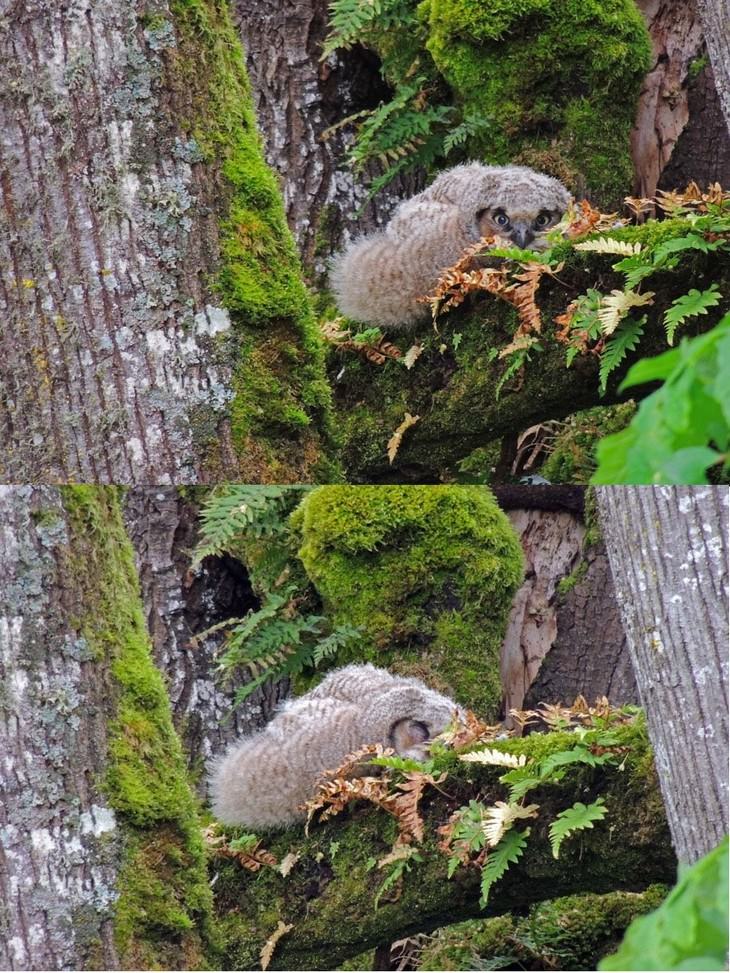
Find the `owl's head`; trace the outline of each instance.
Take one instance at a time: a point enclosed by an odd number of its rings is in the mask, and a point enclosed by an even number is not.
[[[393,690],[386,696],[392,719],[387,742],[402,756],[423,760],[428,755],[428,743],[444,730],[456,719],[464,719],[465,715],[463,708],[447,697],[422,685],[417,685],[414,679],[413,684]]]
[[[541,249],[547,245],[544,234],[560,221],[570,202],[570,193],[557,179],[524,166],[486,166],[479,163],[469,163],[444,172],[433,184],[434,197],[459,206],[472,236],[476,238],[495,235],[505,238],[520,248]]]
[[[482,199],[484,205],[478,207],[474,215],[479,236],[497,235],[509,240],[520,249],[544,249],[547,245],[545,234],[560,221],[570,203],[570,194],[558,180],[525,167],[484,167]]]

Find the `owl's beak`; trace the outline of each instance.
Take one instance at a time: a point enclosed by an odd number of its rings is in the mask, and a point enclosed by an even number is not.
[[[529,223],[517,222],[513,224],[510,235],[512,241],[521,249],[526,249],[535,238],[534,231]]]

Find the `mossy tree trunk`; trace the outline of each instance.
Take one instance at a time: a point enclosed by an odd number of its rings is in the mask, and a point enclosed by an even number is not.
[[[728,615],[728,489],[720,486],[697,489],[682,487],[618,487],[597,489],[598,503],[618,598],[641,697],[648,714],[650,732],[676,852],[681,862],[693,863],[716,846],[727,830],[728,794]]]
[[[701,290],[718,281],[723,294],[730,270],[723,254],[702,255],[675,272],[658,272],[651,280],[657,295],[649,308],[642,342],[609,376],[605,395],[600,395],[598,374],[601,360],[596,354],[579,355],[567,369],[565,345],[556,340],[555,316],[563,313],[571,300],[593,286],[604,294],[624,286],[624,277],[610,268],[615,259],[578,251],[566,242],[557,249],[565,263],[556,280],[542,280],[536,299],[541,315],[540,351],[532,353],[529,361],[507,383],[502,382],[508,365],[494,353],[511,341],[518,324],[514,308],[484,292],[437,319],[438,335],[430,323],[395,341],[405,351],[414,341],[425,349],[409,371],[398,360],[377,365],[352,352],[331,350],[330,367],[336,407],[344,432],[343,463],[353,482],[434,482],[458,475],[459,463],[477,449],[551,419],[559,419],[591,406],[612,404],[630,397],[618,389],[628,367],[635,361],[667,350],[663,312],[692,286]],[[674,232],[670,220],[660,224],[616,230],[617,237],[654,246],[657,234]],[[390,463],[386,444],[407,413],[420,418],[404,435],[395,459]],[[708,316],[692,333],[710,328],[717,318]],[[636,399],[652,390],[647,385],[631,390]],[[718,315],[730,305],[724,297]],[[491,476],[488,463],[483,472]]]
[[[268,838],[264,843],[279,861],[291,851],[301,855],[290,875],[284,878],[273,867],[253,875],[228,858],[216,857],[214,863],[217,914],[226,962],[235,969],[257,969],[259,951],[281,920],[293,926],[277,945],[270,968],[288,970],[327,970],[369,948],[476,916],[486,917],[523,911],[534,903],[578,892],[641,891],[654,882],[672,883],[676,865],[649,754],[640,745],[623,771],[609,770],[598,780],[579,775],[553,793],[541,790],[535,798],[548,815],[600,791],[609,807],[611,826],[585,832],[585,838],[557,862],[552,856],[545,827],[529,842],[524,854],[493,890],[486,910],[479,907],[479,869],[460,869],[449,882],[446,874],[447,856],[437,850],[435,828],[445,823],[455,808],[474,797],[489,805],[506,794],[495,769],[450,775],[441,793],[432,792],[423,803],[427,839],[418,848],[421,858],[392,893],[383,895],[375,909],[375,899],[386,873],[371,865],[389,852],[396,830],[382,812],[360,807],[323,825],[312,825],[308,839],[298,827]],[[526,752],[553,742],[540,733],[519,742]]]
[[[319,345],[275,178],[263,161],[240,45],[225,0],[172,0],[156,4],[33,0],[6,8],[0,42],[0,210],[0,476],[7,481],[192,482],[227,476],[251,481],[312,479],[321,464],[328,400]]]
[[[389,98],[389,88],[380,76],[377,55],[357,45],[348,51],[337,51],[321,61],[322,45],[327,33],[328,0],[294,0],[273,4],[265,0],[235,0],[234,10],[246,52],[258,119],[264,136],[268,162],[280,174],[287,217],[308,273],[320,281],[327,270],[327,258],[340,249],[354,231],[365,232],[385,222],[399,199],[419,189],[419,176],[398,180],[368,204],[367,199],[367,173],[354,173],[345,156],[353,137],[351,128],[342,127],[324,136],[328,129],[348,116],[370,108]]]

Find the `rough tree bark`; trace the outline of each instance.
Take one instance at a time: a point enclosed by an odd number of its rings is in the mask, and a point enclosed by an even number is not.
[[[236,692],[248,679],[246,672],[232,673],[224,681],[216,670],[216,659],[225,637],[222,630],[199,639],[202,632],[229,618],[239,618],[260,606],[242,564],[231,557],[209,557],[193,569],[191,556],[197,542],[198,503],[176,487],[138,488],[128,491],[124,506],[125,523],[134,547],[148,629],[151,635],[155,663],[165,676],[176,729],[180,735],[190,770],[203,797],[207,792],[207,778],[203,772],[209,761],[233,740],[264,725],[287,688],[287,682],[268,683],[249,697],[243,705],[233,708]]]
[[[728,792],[728,620],[728,490],[725,486],[696,489],[681,487],[612,487],[597,490],[599,508],[618,599],[642,701],[646,709],[656,762],[675,849],[680,861],[692,863],[716,846],[727,830]]]
[[[645,79],[640,93],[631,143],[636,178],[634,190],[637,195],[652,198],[658,188],[670,189],[684,186],[693,179],[703,186],[715,181],[730,185],[730,141],[712,66],[705,55],[705,31],[702,16],[694,0],[638,0],[638,5],[646,20],[653,46],[655,62]]]
[[[71,626],[69,616],[79,608],[79,595],[62,584],[62,549],[70,542],[59,492],[50,488],[0,487],[0,680],[4,688],[0,708],[0,879],[0,966],[4,969],[56,969],[85,967],[93,939],[102,944],[98,956],[109,969],[118,969],[119,961],[113,939],[111,910],[116,894],[122,840],[114,811],[99,785],[105,772],[107,741],[105,669],[93,662],[88,647]],[[84,912],[89,919],[86,931],[77,928],[73,915]]]
[[[353,231],[364,232],[386,221],[399,199],[418,190],[420,183],[419,175],[397,180],[367,204],[367,173],[355,173],[344,159],[353,134],[343,127],[324,138],[325,131],[351,114],[376,106],[388,97],[388,88],[380,76],[378,57],[361,47],[335,52],[321,62],[322,45],[327,32],[327,0],[287,0],[274,4],[260,0],[235,0],[234,8],[247,56],[247,66],[254,90],[257,116],[265,138],[267,162],[280,173],[288,222],[296,238],[306,268],[318,279],[326,273],[326,259],[345,243]]]
[[[501,674],[504,697],[504,711],[510,726],[509,709],[533,708],[539,702],[571,704],[580,693],[590,702],[604,695],[615,705],[638,702],[638,695],[616,602],[606,553],[602,541],[587,531],[582,516],[571,511],[551,512],[527,507],[510,510],[509,517],[522,542],[526,562],[525,581],[516,594],[501,653]],[[563,488],[547,488],[558,494]]]
[[[272,175],[265,170],[248,101],[247,82],[226,6],[218,0],[193,4],[132,2],[4,2],[0,6],[0,311],[4,319],[0,349],[0,476],[8,481],[187,482],[237,475],[253,482],[273,478],[311,479],[311,466],[318,460],[317,397],[307,385],[322,380],[306,298]],[[255,406],[267,415],[273,428],[256,438],[245,403],[254,383],[262,396]],[[277,468],[261,445],[268,438],[280,438]],[[258,384],[251,372],[264,347],[266,368],[259,362]],[[269,292],[259,298],[260,279],[266,279]],[[275,296],[275,286],[287,284],[287,295]],[[264,395],[277,373],[277,392]],[[256,264],[259,281],[245,277]],[[236,204],[234,223],[223,229]]]
[[[724,0],[697,0],[699,11],[704,27],[708,50],[715,74],[716,84],[727,125],[730,132],[730,9]]]
[[[0,876],[0,964],[7,969],[146,968],[200,966],[210,902],[195,805],[185,777],[182,752],[171,722],[169,703],[144,628],[131,548],[122,528],[118,494],[114,489],[5,487],[0,490],[0,577],[0,675],[4,689],[0,705]]]
[[[598,696],[604,695],[615,705],[639,702],[638,691],[622,626],[605,547],[601,539],[583,547],[581,562],[575,574],[576,584],[556,601],[556,633],[550,651],[529,687],[523,704],[528,709],[542,702],[571,704],[578,694],[584,695],[590,703]]]

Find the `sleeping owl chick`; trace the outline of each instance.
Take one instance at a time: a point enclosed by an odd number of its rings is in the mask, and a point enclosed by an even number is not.
[[[446,170],[423,192],[400,204],[385,230],[354,241],[333,263],[330,279],[340,312],[353,320],[389,328],[412,326],[429,315],[429,307],[417,301],[432,291],[443,271],[455,264],[464,250],[484,236],[500,235],[509,239],[520,248],[542,249],[546,247],[545,233],[561,219],[570,201],[568,190],[556,179],[528,168],[517,166],[489,166],[472,163]]]
[[[314,795],[317,780],[324,770],[337,768],[345,757],[366,744],[379,743],[413,759],[426,759],[427,742],[443,730],[462,710],[452,700],[430,689],[418,679],[399,677],[368,664],[347,666],[332,672],[315,689],[300,697],[285,701],[269,725],[232,746],[214,767],[211,777],[212,812],[225,823],[257,830],[288,826],[305,816],[297,808]]]

